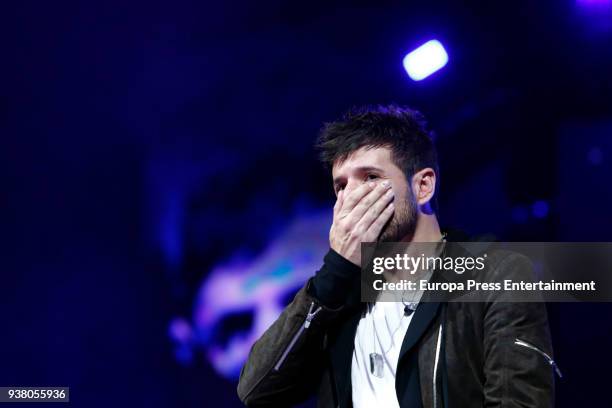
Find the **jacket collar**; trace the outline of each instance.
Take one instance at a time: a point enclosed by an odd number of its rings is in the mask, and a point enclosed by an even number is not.
[[[352,407],[352,399],[351,368],[356,331],[363,311],[365,307],[365,302],[361,308],[355,308],[353,313],[351,313],[338,329],[336,339],[330,346],[330,357],[332,365],[332,371],[338,395],[338,407]],[[415,312],[406,334],[403,340],[397,366],[416,345],[435,319],[438,314],[442,302],[432,300],[421,303]],[[452,230],[447,232],[447,242],[464,242],[469,240],[466,235],[458,231]],[[454,250],[447,256],[456,256],[460,254]],[[434,274],[433,279],[440,279],[440,274]],[[464,251],[460,248],[459,253]]]

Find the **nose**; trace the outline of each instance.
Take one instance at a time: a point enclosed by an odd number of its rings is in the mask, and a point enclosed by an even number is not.
[[[348,181],[346,186],[345,187],[346,193],[356,189],[358,187],[366,182],[365,180],[357,178],[358,177],[350,177]]]

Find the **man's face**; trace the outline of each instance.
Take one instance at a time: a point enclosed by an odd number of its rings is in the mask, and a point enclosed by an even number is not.
[[[386,147],[372,148],[363,147],[350,154],[344,162],[334,164],[332,168],[332,175],[334,183],[334,188],[336,195],[343,189],[345,198],[352,191],[360,185],[367,182],[379,183],[389,179],[395,196],[394,200],[395,210],[394,214],[384,227],[378,239],[379,242],[386,242],[399,241],[410,238],[413,234],[416,226],[417,216],[417,205],[411,188],[402,170],[395,165],[391,158],[392,154],[390,149]]]

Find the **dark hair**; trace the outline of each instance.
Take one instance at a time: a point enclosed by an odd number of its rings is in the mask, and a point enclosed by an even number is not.
[[[435,170],[438,181],[439,173],[437,154],[433,141],[433,133],[427,129],[425,118],[418,111],[405,107],[394,105],[386,106],[369,106],[351,109],[339,120],[325,124],[318,137],[316,146],[320,153],[320,158],[323,163],[330,168],[334,163],[343,161],[353,152],[363,147],[388,147],[392,153],[392,161],[405,173],[408,182],[417,171],[429,167]],[[436,209],[436,199],[431,204]]]

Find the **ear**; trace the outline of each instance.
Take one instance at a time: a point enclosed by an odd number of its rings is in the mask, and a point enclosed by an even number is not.
[[[412,179],[412,185],[415,199],[418,205],[421,206],[429,207],[430,202],[435,194],[436,186],[436,176],[435,171],[431,168],[425,168],[415,173]]]

